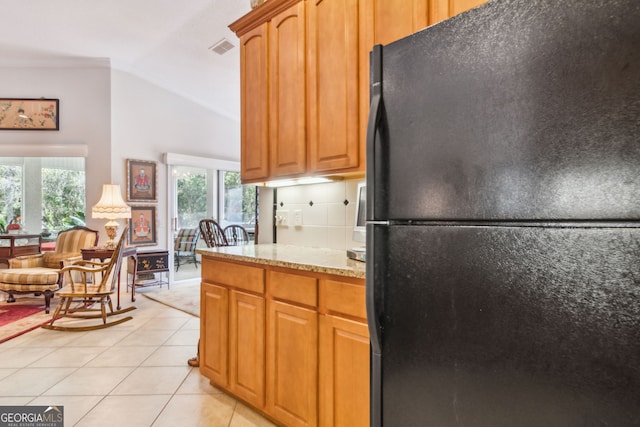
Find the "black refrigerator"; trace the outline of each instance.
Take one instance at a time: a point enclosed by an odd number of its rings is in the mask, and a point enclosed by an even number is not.
[[[367,135],[367,309],[371,341],[371,425],[376,426],[482,426],[491,427],[640,426],[640,2],[636,0],[496,0],[388,45],[374,47],[371,56],[371,107]]]

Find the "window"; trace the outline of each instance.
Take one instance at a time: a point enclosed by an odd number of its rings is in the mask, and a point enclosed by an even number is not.
[[[181,166],[173,169],[176,187],[178,228],[197,228],[200,220],[207,217],[207,202],[208,198],[207,183],[207,170],[202,168]]]
[[[22,207],[22,166],[0,164],[0,231],[4,232],[8,224],[15,219],[21,219]]]
[[[218,166],[215,161],[203,163],[194,161],[197,166],[171,166],[173,185],[172,212],[172,230],[175,238],[180,228],[194,228],[198,227],[200,219],[213,218],[223,227],[232,224],[238,224],[244,226],[250,235],[254,233],[257,212],[256,195],[256,187],[252,185],[241,185],[239,172],[234,172],[222,170],[228,164],[222,164],[220,169],[208,168],[210,162],[212,167]],[[187,280],[200,277],[200,271],[194,265],[188,264],[184,267],[180,266],[179,271],[171,273],[176,281]],[[204,248],[204,243],[201,239],[197,244]]]
[[[219,171],[220,193],[220,199],[219,203],[220,209],[219,222],[222,227],[232,224],[242,225],[247,231],[252,233],[255,227],[257,207],[256,198],[256,186],[250,185],[241,185],[240,172]]]
[[[81,157],[0,157],[0,226],[4,227],[13,220],[18,220],[24,229],[31,233],[39,233],[45,228],[51,231],[60,231],[78,225],[85,225],[85,160]]]
[[[56,168],[42,167],[42,185],[41,189],[42,197],[42,226],[52,231],[60,231],[78,225],[85,225],[85,174],[84,170],[73,170],[61,168]]]

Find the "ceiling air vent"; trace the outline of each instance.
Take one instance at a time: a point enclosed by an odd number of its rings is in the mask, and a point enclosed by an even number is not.
[[[224,38],[220,40],[220,41],[209,47],[209,49],[216,53],[220,55],[222,55],[234,47],[234,45],[229,41],[225,38]]]

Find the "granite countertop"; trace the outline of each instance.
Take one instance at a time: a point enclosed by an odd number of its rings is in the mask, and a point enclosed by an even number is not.
[[[316,248],[277,244],[259,244],[257,245],[229,246],[223,247],[197,249],[196,252],[202,255],[222,259],[241,261],[272,266],[282,267],[314,272],[324,273],[356,278],[365,278],[365,263],[348,259],[345,251],[325,248]]]

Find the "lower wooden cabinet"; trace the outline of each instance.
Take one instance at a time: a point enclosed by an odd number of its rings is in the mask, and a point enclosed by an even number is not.
[[[259,407],[264,406],[265,402],[265,301],[264,297],[236,291],[230,291],[230,300],[229,343],[229,390],[247,402]]]
[[[207,332],[201,333],[200,344],[200,371],[213,382],[225,388],[228,384],[228,333],[229,329],[228,314],[228,290],[220,286],[203,283],[201,287],[201,298],[200,329]]]
[[[288,426],[317,426],[317,412],[318,330],[317,313],[312,310],[276,301],[269,301],[269,325],[270,323],[268,350],[269,359],[267,405],[268,412]]]
[[[204,258],[202,267],[201,304],[200,371],[211,380],[213,384],[227,390],[255,407],[262,408],[265,403],[265,303],[264,290],[265,286],[264,269],[256,267],[218,261]]]
[[[245,402],[283,426],[344,426],[353,427],[369,425],[369,342],[364,303],[364,280],[255,264],[229,262],[202,256],[200,371],[215,385]]]
[[[322,315],[319,321],[319,370],[321,374],[319,378],[319,425],[328,427],[338,426],[365,427],[370,425],[369,418],[369,352],[370,346],[368,329],[366,324],[330,315]]]

